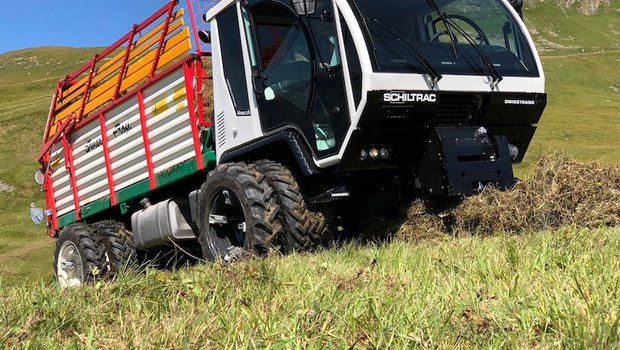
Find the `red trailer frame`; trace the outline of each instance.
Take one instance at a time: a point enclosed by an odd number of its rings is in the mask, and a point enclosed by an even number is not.
[[[177,38],[182,38],[182,9],[176,10],[180,0],[171,0],[164,6],[110,46],[96,55],[81,67],[58,81],[50,106],[50,110],[43,138],[43,145],[38,157],[45,174],[43,188],[46,194],[46,204],[51,213],[48,223],[48,235],[55,236],[60,225],[56,207],[54,189],[50,164],[53,147],[59,140],[63,143],[64,157],[64,166],[70,176],[75,213],[75,221],[81,220],[80,204],[71,148],[68,138],[69,134],[98,118],[102,132],[102,145],[110,194],[110,205],[114,206],[118,204],[115,192],[109,149],[105,125],[105,115],[109,110],[130,99],[136,98],[138,102],[151,190],[156,188],[155,177],[146,123],[143,96],[143,90],[182,66],[185,84],[196,163],[199,170],[205,167],[201,146],[199,126],[210,128],[211,124],[204,114],[203,79],[208,78],[203,62],[204,56],[210,56],[211,52],[202,52],[198,35],[193,0],[186,0],[186,7],[189,13],[191,29],[196,51],[186,50],[184,54],[180,50],[185,47],[176,43]],[[128,87],[123,87],[123,82],[127,80],[136,62],[146,58],[151,58],[147,77]],[[113,94],[94,110],[90,111],[86,107],[89,102],[96,101],[97,86],[113,83]],[[137,35],[150,27],[151,41],[154,41],[155,33],[159,34],[156,47],[145,54],[146,39]],[[76,105],[80,108],[64,117],[60,114]],[[106,72],[116,65],[120,68],[112,71],[114,75]],[[174,47],[168,47],[171,40],[175,40]],[[180,28],[173,36],[168,34]],[[109,64],[110,60],[117,60],[113,65]],[[108,74],[101,78],[102,72]],[[95,76],[99,81],[94,83]],[[142,52],[135,53],[138,49]]]

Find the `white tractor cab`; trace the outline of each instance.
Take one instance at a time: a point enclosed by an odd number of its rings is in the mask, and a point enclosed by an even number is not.
[[[308,179],[298,180],[314,190],[312,203],[369,196],[370,201],[350,201],[368,210],[368,202],[380,205],[377,195],[387,201],[398,197],[398,189],[409,186],[437,195],[456,196],[472,194],[488,184],[506,188],[514,184],[512,163],[522,161],[546,104],[545,83],[541,61],[517,9],[504,0],[426,0],[404,1],[348,0],[224,0],[208,12],[205,18],[212,25],[215,113],[214,121],[218,162],[267,158],[287,163],[286,157],[295,157],[294,168]]]

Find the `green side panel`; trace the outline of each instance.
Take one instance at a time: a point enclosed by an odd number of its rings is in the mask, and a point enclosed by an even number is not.
[[[195,159],[190,160],[168,169],[156,175],[156,181],[157,187],[165,186],[178,180],[194,173],[198,171],[198,168]]]
[[[71,224],[77,221],[75,218],[75,211],[73,211],[71,212],[66,214],[58,218],[59,226],[61,228]]]
[[[103,211],[111,207],[111,201],[109,196],[93,202],[87,205],[80,208],[80,216],[84,218],[88,217]]]
[[[156,175],[156,183],[158,188],[173,183],[199,171],[195,159],[191,159],[187,161]],[[143,196],[151,191],[149,180],[146,179],[116,192],[117,203],[121,203]],[[79,209],[82,219],[84,219],[111,208],[110,196],[101,199],[86,205]],[[203,159],[206,170],[210,170],[215,166],[216,158],[215,152],[208,148],[203,155]],[[59,218],[59,226],[62,227],[69,225],[77,221],[75,218],[75,210],[60,217]]]
[[[127,201],[151,191],[150,186],[149,179],[145,179],[135,184],[129,186],[123,189],[116,192],[117,203],[119,203]]]

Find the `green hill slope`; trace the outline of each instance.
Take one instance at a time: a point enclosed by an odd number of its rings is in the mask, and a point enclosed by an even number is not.
[[[96,49],[82,49],[52,47],[21,50],[0,55],[0,182],[10,185],[13,191],[0,191],[0,278],[11,283],[22,283],[27,277],[34,278],[40,275],[49,280],[51,276],[52,241],[46,237],[44,227],[36,227],[30,222],[28,208],[29,202],[36,202],[40,207],[44,205],[43,196],[38,186],[33,182],[32,175],[38,166],[36,158],[41,146],[41,140],[51,99],[57,80],[63,75],[78,67],[94,55]]]

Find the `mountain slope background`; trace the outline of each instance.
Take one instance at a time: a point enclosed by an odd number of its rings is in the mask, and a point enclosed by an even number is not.
[[[516,169],[520,176],[526,176],[533,161],[550,150],[563,150],[575,158],[585,161],[595,160],[611,163],[620,163],[620,92],[620,1],[573,0],[551,1],[526,1],[525,15],[527,24],[536,42],[543,60],[547,80],[549,103],[525,162]],[[40,277],[47,281],[52,279],[52,259],[53,241],[45,236],[45,229],[30,222],[27,207],[31,201],[43,206],[43,196],[31,175],[37,167],[36,156],[40,149],[41,139],[55,82],[63,75],[78,67],[92,57],[98,49],[88,48],[45,47],[15,51],[0,55],[0,277],[6,285],[20,284]]]

